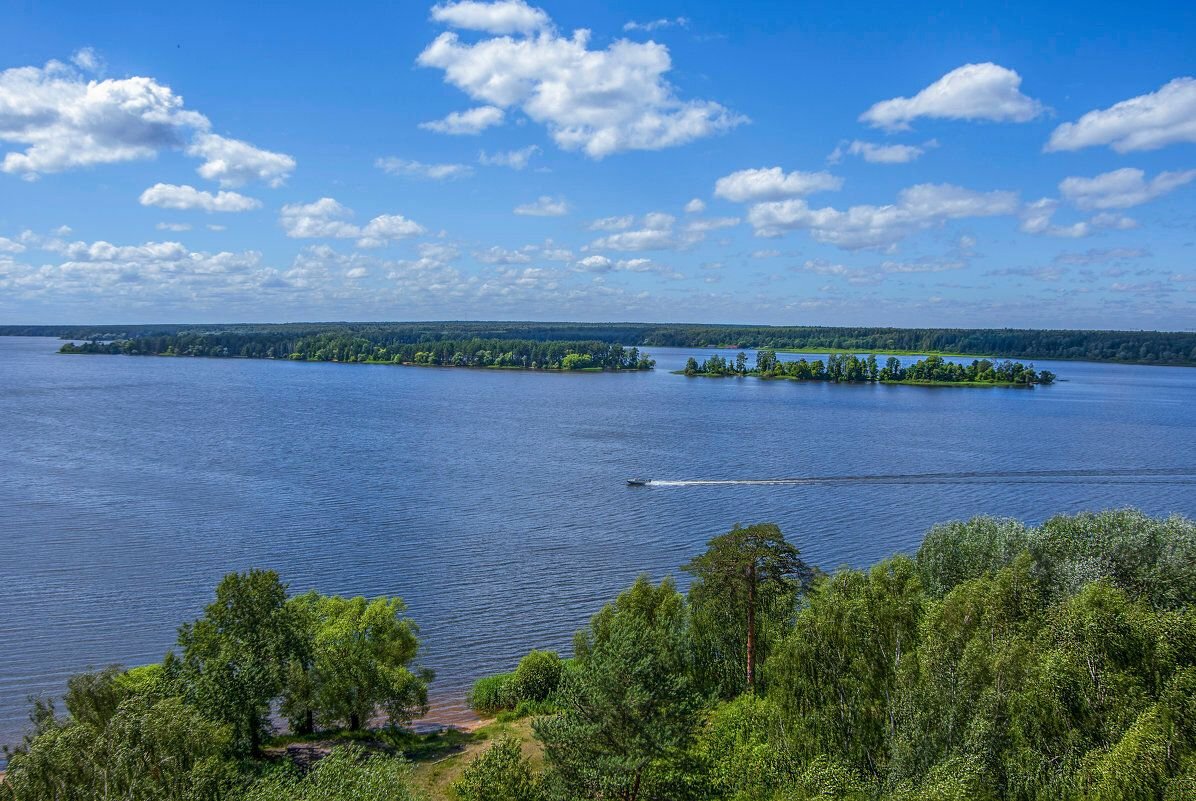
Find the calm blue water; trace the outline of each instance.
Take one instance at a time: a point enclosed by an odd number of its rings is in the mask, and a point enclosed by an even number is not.
[[[158,660],[174,641],[177,624],[198,615],[222,574],[255,566],[275,568],[295,591],[402,596],[423,630],[425,663],[439,672],[432,691],[443,706],[459,705],[473,677],[510,666],[532,646],[567,650],[574,630],[639,573],[668,574],[735,522],[776,521],[810,560],[826,568],[866,565],[897,550],[913,550],[933,522],[987,513],[1039,521],[1054,513],[1132,505],[1151,513],[1196,515],[1195,479],[983,477],[948,483],[913,480],[796,485],[689,485],[628,488],[625,478],[724,479],[1196,467],[1196,369],[1042,362],[1066,380],[1038,390],[920,388],[686,378],[669,374],[700,349],[651,349],[659,364],[655,373],[567,375],[257,361],[56,355],[57,340],[0,337],[0,743],[20,738],[30,693],[59,693],[67,676],[85,667]]]

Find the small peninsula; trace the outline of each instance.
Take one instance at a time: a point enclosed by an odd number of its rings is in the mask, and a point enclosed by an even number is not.
[[[338,330],[296,337],[245,334],[226,332],[147,335],[109,341],[95,340],[78,344],[67,342],[59,350],[66,354],[109,354],[187,357],[276,359],[282,360],[440,367],[507,369],[545,371],[640,371],[654,369],[655,361],[637,348],[596,341],[552,341],[481,339],[422,339],[415,342],[402,342],[374,337],[354,336]]]
[[[685,368],[674,373],[694,377],[755,377],[768,380],[823,381],[834,383],[879,383],[924,386],[983,386],[1028,387],[1052,384],[1057,377],[1049,370],[1038,371],[1019,362],[978,359],[966,364],[947,361],[940,356],[932,355],[904,367],[896,356],[890,356],[882,367],[874,353],[863,359],[854,354],[830,353],[825,363],[821,360],[805,360],[781,361],[771,349],[757,351],[754,369],[748,367],[746,354],[742,351],[732,360],[715,354],[702,362],[690,357]]]

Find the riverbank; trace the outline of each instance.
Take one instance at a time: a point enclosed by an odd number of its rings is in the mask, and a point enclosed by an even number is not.
[[[890,380],[836,381],[826,378],[807,378],[785,375],[762,375],[751,372],[744,374],[700,373],[688,373],[684,370],[670,371],[674,375],[701,378],[753,378],[766,381],[790,381],[802,383],[821,382],[844,384],[862,384],[899,385],[929,387],[986,387],[1009,388],[1027,388],[1034,385],[1030,384],[1010,382],[962,381],[933,381],[906,379],[900,380]]]

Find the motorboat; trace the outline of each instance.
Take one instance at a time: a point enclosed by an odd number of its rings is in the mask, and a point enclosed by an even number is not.
[[[627,486],[646,486],[651,484],[653,480],[649,479],[632,478],[627,480]]]

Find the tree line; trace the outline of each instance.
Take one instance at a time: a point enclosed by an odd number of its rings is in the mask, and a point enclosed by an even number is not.
[[[489,712],[523,706],[545,758],[534,764],[515,740],[500,740],[470,763],[453,787],[456,801],[571,801],[582,799],[741,801],[996,799],[1190,799],[1196,791],[1196,526],[1180,517],[1158,519],[1126,510],[1052,518],[1038,527],[988,517],[936,526],[913,556],[897,555],[864,570],[842,568],[829,575],[807,564],[774,524],[736,526],[685,565],[689,589],[643,577],[596,613],[575,638],[572,659],[534,651],[511,673],[481,680],[470,698]],[[12,757],[0,798],[9,799],[412,799],[415,793],[403,759],[354,747],[336,749],[306,776],[253,758],[270,703],[280,703],[292,725],[354,725],[378,709],[404,720],[422,700],[421,676],[410,668],[412,627],[393,600],[288,598],[273,573],[226,577],[203,618],[179,632],[183,655],[151,668],[83,674],[69,683],[64,720],[43,703],[35,708],[36,730]]]
[[[1048,385],[1056,380],[1055,374],[1047,370],[1036,371],[1033,367],[1007,360],[999,362],[987,359],[974,360],[968,364],[947,361],[939,356],[930,356],[904,367],[898,358],[891,356],[881,365],[874,353],[863,359],[854,354],[830,353],[825,363],[821,360],[780,360],[772,349],[762,349],[756,353],[755,366],[749,368],[747,356],[742,350],[733,360],[716,354],[700,362],[690,357],[681,373],[688,376],[726,377],[731,376],[750,376],[806,381],[936,384],[1007,384],[1017,386]]]
[[[304,736],[326,728],[361,732],[379,722],[395,728],[426,712],[430,671],[415,666],[418,629],[399,598],[346,598],[309,593],[291,597],[274,571],[252,570],[228,575],[216,587],[215,598],[200,618],[179,628],[178,646],[160,663],[125,670],[118,666],[70,678],[63,701],[67,715],[61,716],[52,700],[36,700],[31,717],[33,729],[18,748],[6,751],[9,763],[0,798],[10,801],[25,799],[166,799],[297,798],[298,777],[263,762],[263,745],[272,732],[271,713],[277,711],[288,720],[290,732]],[[356,782],[363,776],[343,755],[328,770]],[[378,773],[376,764],[365,773]]]
[[[960,354],[1017,359],[1075,360],[1151,364],[1196,365],[1196,332],[1089,330],[979,329],[787,326],[751,326],[633,323],[500,322],[328,322],[322,323],[70,326],[0,326],[0,335],[44,336],[108,340],[182,334],[233,335],[244,338],[241,344],[258,339],[275,343],[328,334],[367,339],[384,347],[442,340],[470,340],[593,341],[655,347],[734,347],[756,349],[932,354]]]
[[[444,339],[405,343],[335,332],[327,332],[293,338],[257,333],[183,333],[148,335],[110,341],[96,340],[79,343],[67,342],[59,350],[63,353],[179,356],[226,358],[254,358],[351,363],[385,363],[451,367],[490,367],[538,370],[651,370],[656,362],[637,348],[597,341],[556,341],[477,339],[460,340]]]

